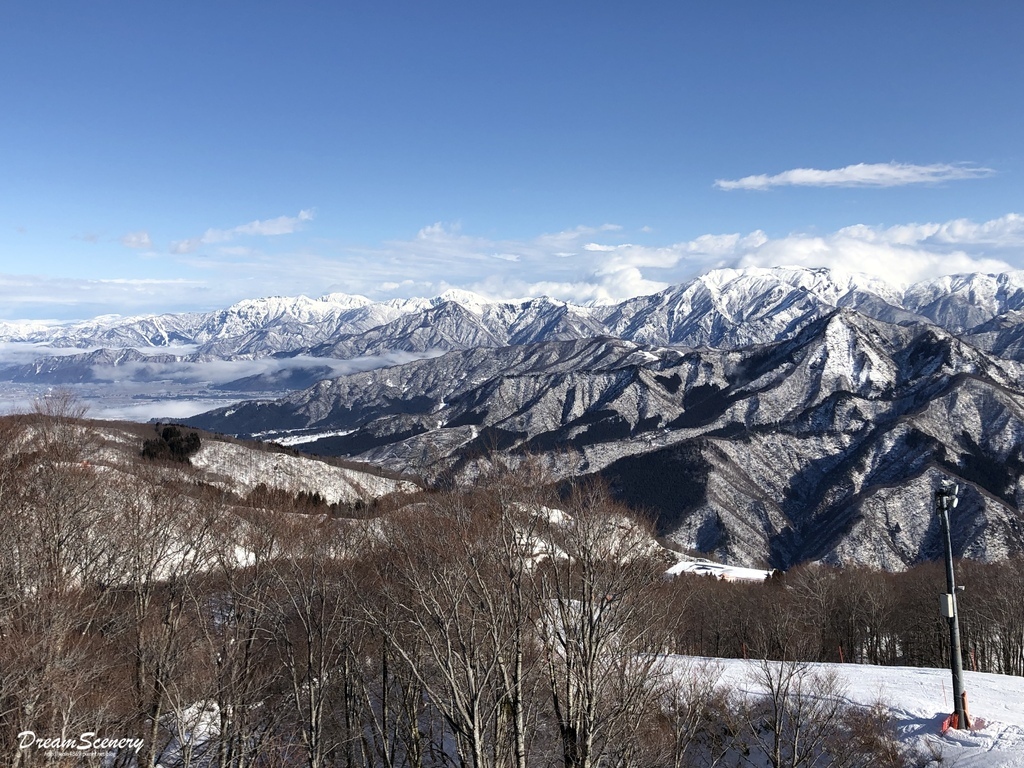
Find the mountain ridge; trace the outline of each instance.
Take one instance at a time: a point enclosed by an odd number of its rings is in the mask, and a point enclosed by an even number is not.
[[[942,476],[957,479],[965,489],[953,532],[958,553],[989,560],[1024,551],[1024,458],[1024,273],[954,276],[901,288],[825,270],[777,269],[720,270],[657,293],[612,305],[583,307],[545,298],[493,303],[459,293],[389,304],[381,315],[367,299],[354,300],[320,324],[306,324],[280,301],[272,307],[247,304],[233,318],[202,326],[219,336],[189,354],[154,364],[136,348],[83,352],[0,372],[38,381],[121,370],[134,375],[172,376],[175,364],[218,365],[217,360],[267,359],[278,367],[224,384],[245,392],[267,391],[272,399],[240,403],[185,419],[204,429],[274,441],[422,475],[431,482],[472,478],[481,457],[496,451],[513,462],[537,455],[557,482],[580,476],[598,476],[632,506],[649,510],[662,535],[679,546],[735,563],[786,567],[808,559],[900,569],[936,555],[939,540],[929,507],[930,489]],[[371,361],[341,376],[338,360]],[[340,333],[342,314],[358,325]]]
[[[99,349],[135,349],[141,355],[175,355],[150,361],[171,364],[275,359],[298,370],[289,375],[239,376],[238,391],[284,392],[332,370],[307,358],[378,359],[385,365],[394,353],[423,357],[454,350],[608,336],[661,346],[736,348],[787,339],[839,307],[899,325],[930,323],[970,338],[978,347],[1004,358],[1024,359],[1024,272],[951,276],[898,289],[870,276],[794,268],[717,269],[683,284],[614,305],[583,306],[544,297],[493,303],[468,292],[450,291],[432,299],[409,299],[372,302],[365,297],[331,294],[320,299],[274,297],[240,302],[225,310],[209,313],[109,319],[98,324],[81,323],[46,329],[0,324],[0,340],[61,348],[61,355],[48,355],[38,346],[33,364],[0,363],[0,380],[56,384],[123,378],[88,355]],[[144,382],[160,376],[140,364],[133,380]],[[217,386],[231,390],[230,380]]]
[[[485,326],[510,328],[521,316],[542,303],[547,310],[574,316],[592,331],[603,325],[606,333],[645,342],[699,345],[702,333],[711,345],[721,345],[720,333],[693,324],[693,317],[720,317],[733,326],[780,315],[785,303],[810,310],[814,304],[853,308],[880,319],[903,321],[927,320],[961,334],[1010,311],[1024,309],[1024,271],[994,274],[975,273],[935,278],[904,287],[894,286],[872,276],[828,270],[778,267],[772,268],[717,269],[652,295],[635,297],[613,305],[579,305],[546,297],[492,301],[466,291],[452,290],[433,298],[394,299],[374,302],[366,297],[335,293],[312,299],[305,296],[246,299],[222,310],[128,317],[108,316],[91,321],[57,324],[0,322],[0,341],[49,344],[64,347],[195,345],[201,352],[218,353],[218,343],[284,324],[322,325],[321,336],[364,333],[400,319],[406,315],[426,312],[445,304],[458,305],[481,319]],[[660,339],[639,327],[637,318],[650,320],[659,308],[665,310]],[[524,341],[509,333],[512,344]],[[744,342],[740,336],[732,345]],[[800,304],[808,296],[810,304]]]
[[[334,379],[274,402],[236,406],[188,420],[196,426],[239,434],[258,426],[264,439],[307,437],[306,449],[394,468],[413,468],[435,479],[450,471],[471,478],[475,457],[493,450],[512,456],[544,455],[554,476],[602,475],[632,505],[652,508],[662,533],[682,545],[734,562],[784,567],[809,559],[903,568],[938,551],[925,488],[942,474],[957,477],[966,487],[961,519],[976,518],[975,531],[957,542],[961,550],[984,558],[1024,551],[1019,505],[1024,495],[1019,444],[1024,431],[1024,403],[1019,366],[994,358],[933,325],[896,326],[840,307],[787,340],[734,350],[658,348],[610,337],[453,352],[436,358]],[[677,504],[654,487],[681,476],[690,485]],[[920,493],[907,512],[884,512],[908,486]],[[849,544],[851,535],[871,543],[868,551],[858,552]]]

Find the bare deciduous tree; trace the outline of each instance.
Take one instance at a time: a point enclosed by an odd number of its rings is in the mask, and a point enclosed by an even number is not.
[[[759,750],[750,754],[750,765],[756,765],[759,751],[773,768],[799,768],[816,765],[841,728],[845,711],[842,682],[834,671],[814,671],[804,662],[762,660],[756,664],[754,679],[758,687],[764,691],[764,696],[755,695],[748,703],[747,714],[751,743]]]
[[[536,574],[548,687],[566,768],[589,768],[598,764],[617,740],[629,737],[637,713],[643,711],[652,691],[651,680],[658,676],[659,657],[648,643],[652,637],[651,590],[659,571],[650,555],[650,533],[611,504],[603,488],[591,485],[573,488],[565,514],[550,514],[543,528],[549,559]]]

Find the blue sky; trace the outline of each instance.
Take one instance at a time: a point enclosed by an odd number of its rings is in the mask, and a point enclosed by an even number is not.
[[[375,297],[434,295],[455,286],[503,298],[544,293],[575,301],[608,301],[655,290],[714,267],[798,264],[875,272],[903,282],[951,272],[1024,268],[1024,4],[1014,2],[705,3],[515,2],[61,2],[0,4],[0,319],[54,318],[218,308],[245,297],[346,292]]]

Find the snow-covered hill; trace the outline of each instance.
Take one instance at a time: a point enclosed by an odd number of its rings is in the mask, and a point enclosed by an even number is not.
[[[74,430],[74,443],[82,466],[105,477],[118,478],[117,482],[140,488],[157,483],[181,482],[187,487],[213,486],[227,493],[225,499],[237,501],[244,499],[259,485],[293,496],[303,493],[318,494],[327,504],[369,502],[389,494],[413,493],[420,489],[415,483],[365,465],[350,462],[343,466],[311,456],[254,443],[231,441],[208,435],[202,436],[200,448],[185,463],[141,461],[140,456],[144,441],[154,439],[161,427],[123,423],[82,421]],[[23,438],[28,442],[20,448],[32,455],[37,446],[31,441],[45,438],[46,434],[30,427]]]
[[[191,457],[191,464],[205,473],[207,482],[244,496],[261,484],[295,495],[303,492],[322,496],[328,504],[350,504],[397,492],[411,493],[419,489],[413,483],[347,468],[333,466],[304,457],[266,451],[243,445],[208,439],[198,452]]]

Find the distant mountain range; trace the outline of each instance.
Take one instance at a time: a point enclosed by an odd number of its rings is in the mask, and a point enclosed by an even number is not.
[[[717,269],[678,287],[608,306],[581,306],[546,298],[494,303],[466,291],[451,291],[432,299],[394,299],[378,303],[364,297],[333,293],[317,299],[273,297],[247,300],[218,311],[124,317],[106,316],[75,324],[0,323],[0,340],[39,343],[65,348],[194,346],[200,355],[225,356],[272,354],[315,348],[348,354],[395,348],[422,350],[426,345],[495,346],[606,335],[645,343],[719,347],[775,341],[799,323],[833,307],[846,307],[891,323],[927,321],[954,333],[985,334],[1000,329],[983,327],[997,320],[1019,326],[1015,312],[1024,309],[1024,272],[952,275],[899,289],[869,276],[818,269],[784,268]]]
[[[773,269],[717,270],[659,293],[605,306],[581,306],[546,298],[494,303],[466,291],[451,291],[432,299],[399,299],[376,303],[358,295],[330,294],[317,299],[275,297],[242,301],[222,311],[130,317],[101,317],[72,324],[0,323],[0,342],[26,342],[67,349],[130,348],[145,350],[185,346],[196,359],[232,358],[301,353],[346,358],[397,351],[417,352],[503,346],[606,335],[641,343],[726,348],[776,341],[840,306],[890,323],[930,322],[956,334],[972,336],[985,348],[1020,351],[1016,334],[1024,307],[1024,272],[948,276],[897,289],[878,279],[817,269],[777,268]]]
[[[188,423],[221,432],[287,442],[322,454],[341,455],[435,478],[451,472],[471,478],[475,457],[492,450],[515,457],[538,453],[557,477],[600,474],[624,500],[651,511],[663,536],[682,546],[736,563],[784,567],[809,559],[900,568],[939,553],[938,527],[931,510],[931,489],[938,476],[955,476],[964,486],[953,524],[957,554],[991,560],[1024,551],[1022,439],[1024,435],[1024,273],[952,276],[899,289],[869,278],[801,268],[715,271],[682,285],[610,306],[583,307],[543,298],[495,304],[462,292],[432,299],[377,303],[346,296],[250,301],[213,314],[110,320],[46,330],[0,326],[0,339],[83,347],[118,344],[118,352],[90,351],[0,370],[10,380],[60,380],[175,344],[195,345],[194,351],[172,358],[194,362],[272,356],[310,368],[311,361],[377,357],[383,363],[396,353],[423,359],[323,380],[275,401],[245,403],[194,417]]]

